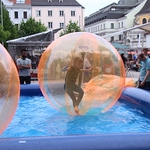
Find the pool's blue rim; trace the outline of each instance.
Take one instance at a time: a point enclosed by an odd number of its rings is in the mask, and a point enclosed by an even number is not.
[[[0,139],[0,149],[3,150],[132,150],[149,150],[150,148],[150,134],[146,133],[124,133],[126,134],[121,133],[123,134],[118,134],[88,135],[84,135],[64,136],[44,137],[24,138],[18,138],[4,139]]]
[[[41,137],[16,138],[1,138],[0,141],[0,150],[54,150],[106,150],[149,150],[150,148],[150,133],[118,133],[116,134],[110,134],[88,135],[83,135],[63,136]],[[128,87],[123,90],[121,97],[118,99],[128,104],[132,103],[132,107],[136,107],[141,110],[148,115],[150,115],[150,103],[149,96],[150,98],[150,93],[143,90],[131,87]],[[42,95],[42,93],[40,89],[38,84],[32,84],[28,85],[21,85],[20,95],[29,95],[33,96],[38,95]]]

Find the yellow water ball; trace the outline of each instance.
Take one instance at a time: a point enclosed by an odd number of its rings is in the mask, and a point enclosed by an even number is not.
[[[13,60],[12,59],[9,54],[4,47],[0,44],[0,134],[4,131],[11,121],[16,111],[18,104],[19,97],[20,91],[20,87],[18,73],[15,65]]]
[[[74,33],[68,34],[59,38],[50,44],[46,49],[42,55],[40,61],[38,68],[38,78],[40,87],[43,94],[49,103],[60,112],[65,113],[71,115],[88,115],[105,112],[113,106],[117,101],[121,94],[124,87],[125,81],[125,71],[123,63],[119,53],[117,51],[110,43],[101,37],[94,34],[83,32],[78,32]]]

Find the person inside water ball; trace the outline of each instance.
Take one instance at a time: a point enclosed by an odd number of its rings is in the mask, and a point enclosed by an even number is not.
[[[73,61],[72,66],[71,66],[66,69],[67,71],[65,79],[65,83],[64,88],[67,93],[71,98],[73,102],[73,106],[75,111],[78,116],[79,114],[79,109],[78,107],[83,97],[84,93],[84,92],[80,86],[76,84],[76,81],[78,77],[79,73],[83,72],[87,72],[92,70],[92,67],[88,69],[81,69],[83,66],[83,59],[79,57],[75,57],[75,59]],[[78,94],[77,96],[75,93],[76,91]]]

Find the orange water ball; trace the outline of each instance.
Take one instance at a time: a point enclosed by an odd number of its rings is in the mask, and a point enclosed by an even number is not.
[[[125,72],[123,63],[119,53],[117,51],[110,43],[101,37],[94,34],[83,32],[76,32],[61,37],[56,40],[49,45],[42,55],[40,61],[38,68],[38,78],[40,87],[43,94],[49,103],[60,112],[72,115],[85,115],[94,114],[98,113],[105,112],[109,109],[116,103],[122,92],[125,82]]]
[[[13,60],[12,59],[9,54],[4,47],[0,44],[0,134],[4,131],[11,121],[16,111],[18,104],[19,97],[20,91],[20,87],[18,73],[15,65]]]

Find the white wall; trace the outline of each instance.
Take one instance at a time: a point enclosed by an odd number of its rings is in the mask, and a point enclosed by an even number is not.
[[[42,7],[32,6],[32,17],[36,19],[35,20],[39,21],[40,20],[47,28],[48,26],[48,22],[53,22],[53,29],[60,28],[60,23],[65,23],[65,25],[68,25],[69,21],[72,20],[72,22],[77,22],[78,20],[78,26],[79,24],[82,30],[84,27],[84,15],[83,17],[84,13],[82,7],[75,7],[71,6],[73,7],[68,6],[70,7],[64,6],[65,7],[55,6],[44,6]],[[36,10],[40,10],[41,12],[41,16],[39,17],[36,16]],[[62,11],[60,10],[64,11],[65,15],[66,16],[61,16],[59,15],[59,11]],[[48,10],[52,10],[52,14],[53,14],[52,16],[48,16]],[[75,11],[75,16],[71,16],[71,11]]]
[[[150,34],[147,34],[146,37],[146,47],[149,48],[150,48]]]
[[[29,5],[29,8],[27,8],[21,7],[23,8],[19,7],[21,8],[11,7],[7,7],[7,11],[8,10],[11,21],[15,24],[19,24],[23,21],[22,20],[26,21],[26,20],[31,17],[31,8]],[[27,19],[25,19],[23,17],[23,13],[24,11],[27,12]],[[14,16],[14,12],[17,11],[18,13],[18,17],[17,20]]]

